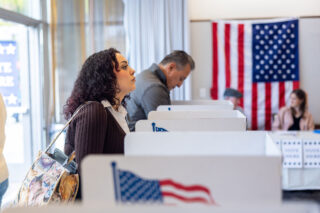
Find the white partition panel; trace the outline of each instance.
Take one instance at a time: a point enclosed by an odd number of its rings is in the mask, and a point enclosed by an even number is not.
[[[216,213],[281,213],[319,213],[319,208],[316,204],[312,203],[293,203],[278,205],[258,205],[254,204],[237,206],[217,207],[210,207],[190,206],[186,207],[166,206],[157,206],[153,205],[145,206],[140,205],[136,206],[122,206],[112,207],[105,204],[107,203],[94,202],[87,205],[65,205],[53,206],[31,207],[27,207],[11,208],[3,210],[4,213],[58,213],[62,212],[71,213],[104,213],[108,212],[113,213],[165,213],[195,213],[193,212],[202,213],[212,213],[213,211]]]
[[[231,102],[227,100],[197,100],[181,101],[177,100],[179,101],[172,100],[174,101],[171,101],[171,104],[174,105],[229,105],[233,106],[232,102]]]
[[[245,117],[240,111],[236,110],[212,110],[210,111],[153,111],[149,112],[148,116],[148,120],[160,120],[181,119],[191,119],[198,118],[196,119],[211,118],[245,118]]]
[[[98,201],[106,203],[110,206],[118,204],[159,204],[181,206],[193,204],[204,206],[220,207],[234,205],[241,205],[254,203],[267,204],[281,204],[281,185],[280,170],[281,160],[280,156],[265,156],[264,154],[255,156],[230,156],[226,155],[222,156],[189,156],[165,157],[139,156],[93,155],[85,158],[81,166],[82,184],[82,200],[86,204]]]
[[[233,105],[218,104],[216,105],[161,105],[157,107],[157,111],[190,111],[211,110],[233,110]]]
[[[208,118],[204,118],[182,119],[156,120],[141,120],[136,123],[135,130],[137,132],[157,132],[170,131],[168,132],[175,131],[246,131],[246,119],[243,115],[243,117],[238,117],[236,118],[232,117],[222,118],[224,117]]]

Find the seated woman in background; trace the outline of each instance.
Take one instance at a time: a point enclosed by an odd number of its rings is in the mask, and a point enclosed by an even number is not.
[[[135,79],[134,75],[135,71],[129,66],[127,60],[116,50],[111,48],[92,55],[86,60],[76,80],[70,97],[69,97],[65,106],[64,113],[68,120],[80,105],[85,104],[71,122],[68,128],[64,151],[69,156],[75,149],[76,161],[80,167],[83,158],[89,154],[116,154],[124,154],[124,137],[129,131],[126,119],[127,112],[123,105],[126,95],[135,89]],[[81,198],[80,188],[77,198]]]
[[[314,122],[311,114],[308,112],[307,107],[307,98],[306,94],[303,90],[299,89],[297,89],[292,91],[290,95],[290,107],[282,107],[279,111],[279,112],[275,118],[272,128],[274,130],[313,130],[314,128]]]

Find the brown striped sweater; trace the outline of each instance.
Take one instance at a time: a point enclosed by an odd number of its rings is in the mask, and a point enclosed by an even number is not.
[[[66,137],[65,152],[68,156],[74,149],[76,153],[76,161],[80,167],[80,165],[82,160],[86,155],[91,154],[124,154],[124,141],[125,133],[121,127],[107,108],[104,108],[102,104],[98,102],[92,102],[83,108],[70,124]]]

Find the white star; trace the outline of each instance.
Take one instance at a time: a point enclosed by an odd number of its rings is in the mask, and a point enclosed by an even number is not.
[[[282,28],[285,29],[286,27],[285,23],[284,25],[283,23]]]
[[[282,50],[278,50],[278,54],[281,54],[282,52]]]
[[[274,63],[273,60],[269,60],[269,64],[273,64]]]
[[[287,69],[287,73],[290,74],[291,70],[289,69]]]
[[[260,54],[263,55],[264,53],[264,51],[262,50],[260,50]]]
[[[295,78],[295,74],[292,74],[291,77],[294,78]]]
[[[292,44],[289,46],[293,49],[295,46],[296,45]]]
[[[270,35],[273,34],[273,30],[270,30],[269,33]]]
[[[274,75],[273,78],[276,79],[277,79],[277,75]]]
[[[282,32],[282,30],[278,30],[278,34],[281,34]]]
[[[282,44],[282,40],[279,39],[278,42],[280,44]]]
[[[295,67],[294,63],[293,65],[292,63],[291,68],[294,69]]]
[[[291,34],[290,37],[293,38],[296,36],[293,34]]]
[[[265,79],[268,79],[270,77],[267,75],[265,75]]]
[[[282,46],[283,49],[286,49],[286,45],[284,43]]]
[[[287,29],[287,33],[291,33],[291,30],[289,29]]]
[[[283,73],[282,78],[285,79],[286,77],[285,73],[284,75]]]
[[[262,36],[264,34],[264,30],[261,30],[260,33]]]
[[[257,50],[261,48],[259,47],[261,46],[257,45],[255,47]]]
[[[283,39],[286,39],[287,37],[286,33],[285,35],[284,33],[282,36]]]
[[[260,36],[258,35],[256,35],[256,39],[259,40],[260,38]]]
[[[4,49],[5,49],[0,43],[0,54],[4,54]]]
[[[260,65],[256,65],[256,69],[260,69]]]
[[[296,26],[293,24],[291,24],[291,28],[294,28]]]
[[[7,97],[8,103],[9,104],[15,105],[17,101],[17,97],[13,94],[9,94],[11,95]]]
[[[274,45],[273,48],[276,49],[279,47],[276,45]]]
[[[269,47],[270,46],[266,45],[263,47],[267,50]]]
[[[258,26],[257,24],[255,28],[257,29],[255,30],[257,30],[261,29],[260,28],[259,24]]]
[[[286,43],[289,44],[290,42],[289,38],[288,40],[287,38]]]
[[[265,65],[265,69],[269,70],[267,69],[269,69],[269,65]]]
[[[270,70],[269,73],[272,74],[273,74],[273,70]]]
[[[278,70],[278,74],[281,74],[282,72],[282,70]]]
[[[259,55],[255,55],[257,56],[255,57],[257,60],[261,58],[260,57]]]
[[[286,65],[284,63],[282,66],[282,69],[286,69]]]
[[[259,75],[256,75],[256,79],[259,79],[260,78]]]
[[[264,70],[261,70],[260,73],[263,74],[264,74]]]
[[[287,48],[286,53],[289,54],[290,52],[289,48],[288,50]]]
[[[261,64],[263,65],[265,63],[264,60],[261,60],[260,63]]]
[[[266,55],[263,57],[267,60],[270,58],[268,57],[270,56]]]
[[[281,58],[284,59],[286,58],[286,55],[282,55]]]
[[[293,60],[295,57],[292,53],[290,56]]]
[[[260,44],[263,45],[265,43],[264,40],[260,40]]]
[[[273,40],[269,40],[269,44],[272,45],[273,44]]]
[[[269,40],[269,36],[267,34],[265,37],[266,40]]]
[[[269,28],[268,24],[267,26],[266,24],[264,27],[265,30],[268,30]]]
[[[276,65],[274,65],[273,68],[276,69],[279,67]]]
[[[271,50],[269,50],[269,54],[273,54],[273,51]]]
[[[14,55],[15,53],[16,47],[14,46],[10,43],[6,48],[6,51],[8,55],[10,54]]]
[[[274,55],[273,58],[276,59],[279,57],[276,55]]]
[[[273,28],[276,29],[279,27],[276,25],[274,25]]]
[[[290,64],[292,62],[290,61],[292,60],[288,59],[286,60],[287,64]]]
[[[280,58],[278,61],[278,64],[281,64],[282,62],[282,60]]]

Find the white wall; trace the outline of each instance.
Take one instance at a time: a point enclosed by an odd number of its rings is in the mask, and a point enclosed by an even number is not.
[[[189,16],[191,20],[201,20],[205,19],[210,20],[214,19],[237,18],[264,18],[277,17],[300,16],[316,16],[320,15],[320,0],[189,0]]]

